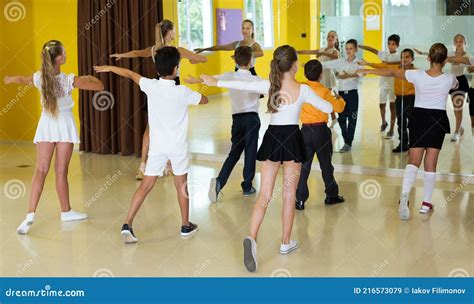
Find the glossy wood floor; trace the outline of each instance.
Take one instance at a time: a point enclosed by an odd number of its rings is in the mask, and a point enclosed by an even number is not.
[[[406,166],[408,153],[393,153],[392,150],[399,142],[395,125],[395,136],[391,139],[387,139],[380,132],[381,119],[379,109],[379,79],[363,79],[359,92],[359,116],[352,151],[344,154],[336,153],[332,157],[334,164],[353,165],[369,168],[393,168],[402,169]],[[189,132],[190,150],[197,153],[227,155],[230,148],[230,130],[232,122],[231,117],[230,96],[213,96],[207,106],[191,107]],[[453,143],[450,135],[446,135],[442,152],[439,157],[438,166],[438,172],[451,173],[473,174],[474,164],[474,144],[472,134],[470,118],[467,104],[464,104],[462,125],[465,131],[463,136],[459,142]],[[260,130],[260,141],[269,123],[270,115],[265,113],[267,98],[261,99],[260,116],[262,123]],[[339,150],[344,144],[338,124],[333,129],[334,150]],[[451,126],[451,130],[454,131],[454,114],[451,101],[448,101],[447,111]],[[389,108],[387,104],[387,118],[389,122]]]
[[[407,222],[400,221],[396,212],[401,179],[343,174],[335,175],[347,203],[326,207],[323,203],[324,196],[320,172],[314,171],[310,179],[311,195],[305,212],[297,211],[292,237],[300,242],[300,248],[285,257],[278,252],[281,235],[281,197],[270,206],[260,232],[258,243],[259,271],[253,274],[246,272],[242,262],[242,240],[248,233],[249,221],[255,197],[244,198],[240,190],[241,166],[237,166],[218,203],[212,205],[207,198],[209,179],[216,176],[221,163],[193,161],[189,177],[191,204],[191,220],[200,225],[200,231],[193,238],[181,239],[179,213],[172,177],[160,179],[147,199],[133,225],[140,243],[126,246],[120,240],[120,229],[132,196],[139,183],[133,179],[139,160],[133,157],[105,156],[75,152],[70,165],[70,191],[73,207],[89,214],[90,218],[84,222],[62,224],[59,219],[59,207],[54,185],[54,174],[48,176],[35,223],[27,236],[16,235],[15,229],[25,215],[31,178],[34,170],[35,158],[35,145],[0,144],[0,276],[160,276],[411,276],[473,275],[474,229],[473,185],[438,182],[433,197],[436,208],[432,216],[422,216],[416,213],[423,196],[422,182],[418,182],[411,196],[412,219]],[[281,175],[275,187],[275,193],[282,187]],[[260,174],[257,174],[255,185],[258,191]]]

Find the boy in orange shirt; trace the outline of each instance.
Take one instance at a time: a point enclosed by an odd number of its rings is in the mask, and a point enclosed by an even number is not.
[[[414,106],[415,96],[415,89],[413,84],[405,80],[395,78],[394,83],[394,90],[396,97],[395,102],[397,117],[398,132],[400,141],[399,145],[391,151],[397,153],[408,151],[410,146],[408,132],[408,120]],[[401,54],[401,63],[394,64],[374,63],[368,63],[364,61],[360,62],[362,65],[366,65],[378,69],[385,69],[389,68],[394,69],[416,69],[413,64],[414,56],[413,50],[409,49],[404,49]],[[379,75],[376,70],[369,70],[369,73]]]
[[[308,161],[303,164],[296,194],[296,209],[304,211],[305,203],[309,196],[309,191],[307,182],[310,172],[315,152],[316,153],[322,173],[322,177],[325,184],[325,191],[326,195],[325,204],[330,205],[344,202],[344,198],[339,195],[339,190],[338,185],[334,178],[334,168],[332,164],[332,153],[333,153],[331,129],[327,125],[329,115],[318,110],[311,105],[307,103],[302,106],[300,118],[303,124],[301,130],[305,144],[308,157]],[[341,113],[344,109],[346,103],[343,98],[338,96],[334,97],[329,89],[323,86],[320,82],[322,78],[322,64],[317,60],[311,60],[304,65],[305,76],[309,80],[307,83],[318,96],[330,102],[333,106],[335,113]]]

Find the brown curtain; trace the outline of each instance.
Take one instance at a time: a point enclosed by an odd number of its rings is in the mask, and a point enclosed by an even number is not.
[[[147,77],[154,78],[156,74],[152,58],[124,59],[116,61],[108,56],[112,54],[147,48],[155,43],[155,25],[162,20],[162,0],[79,0],[78,5],[78,53],[79,75],[95,75],[103,81],[105,88],[103,92],[80,91],[79,96],[80,133],[81,142],[79,150],[104,154],[117,154],[128,155],[141,152],[142,136],[146,126],[146,114],[144,110],[146,97],[132,81],[109,73],[94,74],[93,65],[115,65],[130,69]]]

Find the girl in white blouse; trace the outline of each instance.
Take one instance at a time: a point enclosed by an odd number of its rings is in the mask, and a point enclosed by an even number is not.
[[[326,113],[331,113],[333,109],[332,105],[315,94],[307,85],[301,84],[294,78],[298,68],[297,54],[294,48],[288,45],[278,47],[274,52],[271,64],[270,81],[266,80],[254,81],[232,81],[218,80],[210,76],[202,75],[201,77],[206,85],[223,87],[238,90],[244,90],[269,95],[267,104],[268,112],[272,114],[270,124],[265,134],[256,159],[262,161],[261,178],[261,187],[253,211],[250,228],[250,235],[244,239],[244,264],[249,271],[254,272],[257,268],[257,249],[256,240],[259,229],[265,215],[267,206],[274,200],[273,191],[276,177],[282,163],[283,165],[283,205],[282,216],[283,232],[280,250],[281,255],[289,253],[298,247],[298,242],[290,239],[294,217],[295,195],[301,169],[301,163],[305,162],[307,157],[301,132],[299,128],[299,116],[303,103],[309,103]]]

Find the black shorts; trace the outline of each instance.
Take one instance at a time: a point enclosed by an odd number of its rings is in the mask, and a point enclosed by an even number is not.
[[[433,148],[441,150],[445,136],[445,134],[450,133],[450,129],[449,120],[445,110],[419,108],[415,107],[410,115],[408,124],[409,132],[409,140],[411,148]]]
[[[457,79],[459,84],[457,89],[451,90],[450,89],[450,93],[452,96],[461,95],[465,95],[469,90],[469,84],[466,76],[464,75],[460,75],[462,76],[457,76],[456,79]]]

